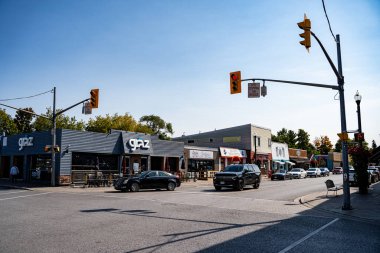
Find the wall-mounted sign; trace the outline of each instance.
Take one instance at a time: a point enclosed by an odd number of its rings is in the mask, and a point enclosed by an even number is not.
[[[232,137],[234,136],[230,137],[223,137],[223,143],[230,143],[237,142],[241,142],[241,136]]]
[[[192,159],[213,159],[213,152],[211,151],[207,151],[193,150],[189,150],[189,158]]]
[[[132,151],[134,151],[139,148],[142,149],[149,149],[150,147],[150,142],[149,140],[137,139],[130,139],[127,143],[131,150]]]
[[[19,151],[23,150],[23,148],[29,146],[33,146],[33,137],[22,137],[24,138],[20,138],[18,142],[19,146]]]
[[[222,157],[235,157],[246,158],[247,156],[246,151],[244,150],[235,149],[231,148],[226,148],[220,147],[220,152]]]

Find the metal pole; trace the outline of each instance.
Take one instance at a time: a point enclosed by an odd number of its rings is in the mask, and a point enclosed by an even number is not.
[[[341,120],[341,133],[347,133],[346,118],[345,108],[344,91],[344,80],[343,76],[341,56],[340,41],[340,37],[339,33],[336,37],[337,47],[338,69],[339,75],[338,79],[339,91],[340,102]],[[350,199],[349,177],[348,158],[347,141],[343,139],[342,144],[342,151],[343,173],[343,190],[344,200],[342,210],[352,210]]]
[[[51,163],[52,166],[51,171],[51,186],[55,187],[55,153],[54,148],[56,144],[56,87],[54,87],[53,92],[53,108],[52,127],[52,139],[51,156],[52,154]]]
[[[360,104],[360,100],[355,102],[357,103],[357,106],[358,122],[358,129],[359,133],[362,133],[361,119]]]
[[[253,163],[257,165],[257,146],[256,141],[257,137],[255,134],[254,139],[254,149],[255,147],[254,151],[255,149],[254,153],[255,151],[254,156],[254,160],[256,161]]]

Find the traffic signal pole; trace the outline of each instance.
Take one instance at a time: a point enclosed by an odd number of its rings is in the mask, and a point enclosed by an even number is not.
[[[336,40],[337,46],[338,70],[335,66],[333,62],[324,47],[320,41],[314,33],[310,31],[311,34],[317,41],[324,53],[337,78],[338,85],[331,85],[312,83],[301,82],[293,81],[279,80],[259,78],[244,79],[240,81],[264,81],[285,83],[316,87],[324,88],[328,88],[339,91],[340,104],[341,124],[341,133],[347,133],[346,118],[345,108],[344,91],[344,80],[342,68],[341,54],[340,43],[340,37],[338,34]],[[343,174],[343,186],[344,202],[341,210],[352,210],[350,199],[349,176],[348,159],[347,140],[342,140],[342,152]]]

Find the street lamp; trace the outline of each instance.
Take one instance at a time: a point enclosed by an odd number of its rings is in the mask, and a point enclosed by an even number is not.
[[[357,91],[354,97],[355,100],[357,105],[358,122],[358,132],[361,133],[362,131],[361,122],[360,105],[362,97],[359,93],[358,91]]]

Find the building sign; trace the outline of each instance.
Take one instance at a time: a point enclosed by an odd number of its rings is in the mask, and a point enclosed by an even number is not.
[[[241,136],[237,136],[235,137],[223,137],[223,143],[230,143],[237,142],[241,142]]]
[[[138,138],[140,139],[130,139],[127,143],[132,152],[139,148],[141,149],[145,149],[146,150],[150,148],[150,142],[149,140],[145,140]]]
[[[24,147],[33,146],[33,137],[22,137],[24,138],[20,138],[18,142],[19,146],[19,151],[23,150]]]
[[[208,159],[212,160],[213,158],[213,152],[211,151],[207,151],[193,150],[189,150],[189,158],[192,159]]]
[[[287,161],[289,160],[289,156],[288,145],[283,143],[280,143],[272,142],[272,158],[275,162],[275,160],[280,160]]]
[[[220,147],[220,152],[222,157],[236,157],[245,158],[247,157],[246,152],[245,150],[242,150],[230,148],[226,148]]]

